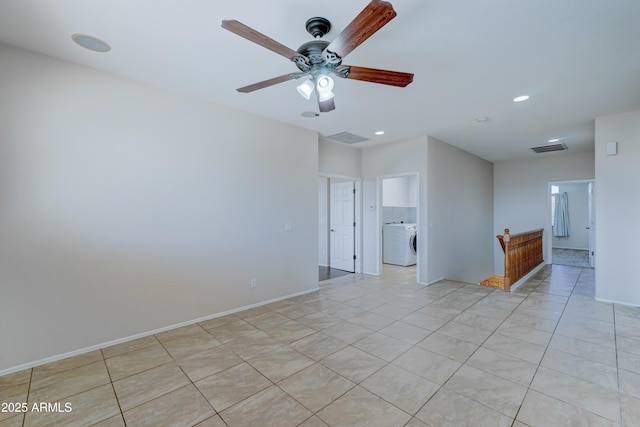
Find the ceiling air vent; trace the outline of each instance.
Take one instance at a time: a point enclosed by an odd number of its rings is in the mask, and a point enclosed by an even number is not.
[[[367,141],[369,138],[362,137],[348,132],[341,132],[336,134],[328,136],[325,138],[332,140],[340,142],[347,144],[354,144],[360,142]]]
[[[567,147],[562,143],[558,144],[554,144],[542,146],[532,147],[531,148],[534,152],[539,154],[544,153],[558,151],[562,151],[567,150]]]

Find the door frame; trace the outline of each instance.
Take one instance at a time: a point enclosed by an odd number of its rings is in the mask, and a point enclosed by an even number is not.
[[[422,260],[427,258],[424,248],[426,248],[427,237],[420,226],[420,220],[421,216],[420,207],[421,203],[420,196],[421,191],[420,186],[420,174],[416,171],[408,172],[384,175],[377,176],[376,180],[377,186],[376,201],[378,208],[376,211],[376,243],[377,275],[381,275],[383,267],[382,235],[383,223],[383,182],[385,179],[412,176],[416,177],[416,231],[418,242],[418,249],[416,267],[416,283],[423,284],[420,281]]]
[[[355,198],[355,220],[356,224],[355,231],[355,246],[354,246],[356,258],[355,263],[355,273],[362,273],[363,269],[362,242],[362,178],[347,176],[333,174],[319,173],[317,176],[327,178],[327,184],[330,190],[331,180],[347,182],[345,181],[350,181],[354,182],[356,191]],[[330,214],[327,216],[328,220],[326,224],[327,241],[330,241]],[[327,195],[326,206],[328,206],[330,213],[330,194],[327,190]],[[331,255],[329,252],[328,255],[329,265],[331,259]]]
[[[594,254],[593,258],[594,262],[593,268],[595,268],[595,253],[597,253],[596,245],[595,232],[596,219],[595,214],[595,179],[584,179],[580,180],[548,181],[547,190],[546,228],[548,231],[546,239],[547,246],[546,261],[547,265],[553,263],[552,251],[553,247],[553,238],[551,212],[551,196],[552,185],[558,186],[564,184],[581,184],[579,183],[591,184],[594,191],[592,203],[587,209],[591,209],[589,216],[592,220],[592,224],[590,224],[589,236],[590,246],[592,245],[590,249]]]
[[[595,201],[596,197],[595,190],[595,180],[588,183],[588,207],[589,211],[588,215],[589,223],[589,263],[591,267],[595,269],[596,254],[595,243],[596,226],[595,213]]]

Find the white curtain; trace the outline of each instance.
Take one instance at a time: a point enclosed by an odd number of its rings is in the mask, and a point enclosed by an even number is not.
[[[570,236],[570,228],[568,206],[568,195],[565,191],[564,193],[559,193],[555,195],[556,199],[555,203],[554,224],[554,236],[559,237],[565,237]]]

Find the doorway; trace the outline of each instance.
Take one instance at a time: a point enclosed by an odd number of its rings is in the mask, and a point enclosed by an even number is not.
[[[411,270],[417,279],[419,276],[421,254],[418,249],[421,245],[420,241],[421,237],[419,223],[419,176],[417,172],[408,172],[408,173],[389,175],[378,177],[377,183],[378,191],[378,205],[382,207],[378,211],[378,257],[380,274],[386,269],[393,269],[393,271]]]
[[[548,223],[550,232],[547,238],[547,258],[552,264],[591,268],[595,267],[595,216],[594,212],[595,204],[594,180],[579,180],[577,181],[564,181],[550,182],[548,188],[548,215],[549,219]]]
[[[325,280],[356,272],[362,272],[361,247],[361,199],[360,195],[361,181],[356,178],[326,175],[319,177],[319,222],[319,280]]]

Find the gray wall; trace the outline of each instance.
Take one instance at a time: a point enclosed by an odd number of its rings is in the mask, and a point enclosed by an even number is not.
[[[0,45],[0,284],[0,371],[252,304],[317,289],[317,209],[318,145],[315,133],[171,93],[33,53]],[[257,288],[249,288],[250,278],[257,278]],[[292,224],[292,232],[285,232],[284,223]]]
[[[491,236],[493,201],[493,172],[491,163],[430,137],[422,137],[389,145],[364,149],[362,155],[362,163],[364,183],[364,231],[365,272],[379,274],[380,246],[376,238],[381,231],[380,215],[376,215],[381,201],[378,197],[378,178],[415,172],[418,173],[418,244],[419,282],[427,284],[444,278],[477,283],[491,275],[493,259]],[[377,210],[369,210],[368,206],[375,206]]]
[[[425,225],[429,232],[428,266],[431,276],[472,283],[478,283],[492,275],[493,252],[492,248],[493,192],[493,164],[429,136],[428,145],[428,218]]]
[[[382,188],[378,189],[378,179],[387,176],[414,173],[418,173],[418,234],[424,236],[427,231],[423,226],[426,222],[426,216],[427,184],[426,180],[427,156],[427,137],[420,137],[413,139],[376,147],[367,148],[362,150],[363,204],[363,272],[373,274],[381,274],[382,249],[381,244],[382,222]],[[428,256],[427,251],[426,238],[418,238],[419,283],[428,283],[434,279],[428,272],[426,264]]]
[[[640,201],[638,185],[640,181],[640,110],[596,119],[595,167],[596,177],[595,193],[596,205],[596,299],[640,306],[640,282],[637,268],[640,264],[640,250],[636,247],[640,239]],[[618,155],[608,156],[604,153],[608,142],[618,142]]]
[[[570,153],[543,155],[539,158],[515,160],[498,162],[494,164],[494,228],[493,232],[494,264],[495,275],[504,275],[504,256],[495,235],[502,234],[505,228],[509,228],[513,234],[540,228],[544,228],[543,254],[548,262],[550,227],[549,182],[593,179],[595,175],[594,158],[593,152]]]

